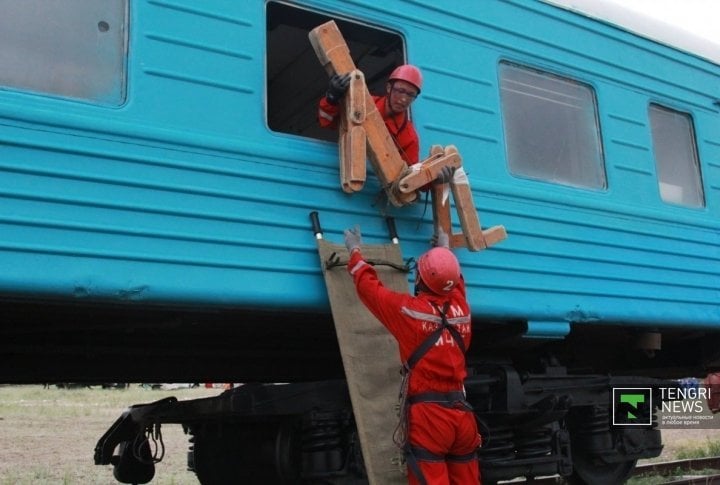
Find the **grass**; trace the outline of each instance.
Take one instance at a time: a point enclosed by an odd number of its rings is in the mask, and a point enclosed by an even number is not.
[[[127,389],[102,389],[98,387],[73,389],[44,388],[40,385],[22,386],[0,386],[0,485],[76,485],[117,483],[114,479],[111,466],[96,466],[93,462],[93,452],[98,439],[129,405],[150,402],[170,396],[183,400],[218,395],[222,389],[203,389],[152,390],[136,384]],[[165,459],[157,466],[152,485],[195,485],[199,483],[194,474],[186,470],[188,442],[179,425],[166,425],[162,428],[166,450]],[[678,443],[670,455],[663,456],[662,460],[697,458],[708,456],[720,456],[720,440],[713,437]],[[633,485],[654,485],[666,482],[668,477],[634,477],[627,483]]]
[[[685,444],[678,447],[672,459],[677,460],[696,459],[700,458],[720,456],[720,440],[716,440],[707,438],[704,443],[700,442]],[[642,475],[629,479],[626,485],[656,485],[666,483],[674,478],[691,475],[696,476],[708,475],[717,473],[717,470],[703,470],[685,471],[679,469],[669,474],[661,476],[657,475]]]
[[[691,459],[709,457],[720,456],[720,440],[713,440],[707,439],[705,443],[701,445],[687,445],[680,447],[677,453],[677,459]]]
[[[179,399],[190,399],[220,394],[222,389],[179,389],[170,391],[146,389],[134,384],[128,389],[103,389],[99,387],[74,389],[45,388],[41,385],[0,386],[0,485],[29,485],[48,484],[77,485],[117,483],[112,474],[112,466],[95,466],[93,460],[93,452],[98,439],[129,405],[150,402],[169,396],[175,396]],[[193,473],[186,470],[188,442],[179,425],[166,425],[162,428],[167,457],[157,467],[152,484],[167,485],[197,485],[198,481]]]

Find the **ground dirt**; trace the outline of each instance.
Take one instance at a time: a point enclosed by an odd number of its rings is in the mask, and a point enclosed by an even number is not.
[[[107,484],[118,483],[113,479],[112,466],[96,466],[93,462],[93,451],[98,440],[128,405],[155,401],[171,395],[183,400],[218,395],[223,389],[196,388],[192,389],[154,390],[134,384],[127,389],[103,389],[98,386],[88,389],[58,389],[55,385],[45,388],[41,385],[27,386],[0,386],[0,485],[61,484],[66,485]],[[188,441],[179,425],[167,425],[162,428],[166,450],[164,460],[157,466],[152,485],[195,485],[199,483],[194,474],[186,469]],[[702,447],[708,440],[720,441],[720,430],[683,430],[664,430],[665,449],[662,456],[651,461],[665,461],[674,459],[678,450],[690,447]]]

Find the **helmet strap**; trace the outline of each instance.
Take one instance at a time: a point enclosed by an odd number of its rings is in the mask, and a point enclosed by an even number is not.
[[[420,272],[417,272],[416,277],[414,293],[415,296],[422,292],[428,293],[432,293],[432,291],[427,286],[422,279],[419,273]]]
[[[391,97],[392,95],[392,88],[394,84],[394,81],[388,81],[387,85],[385,101],[385,115],[390,116],[394,116],[399,114],[392,109]]]

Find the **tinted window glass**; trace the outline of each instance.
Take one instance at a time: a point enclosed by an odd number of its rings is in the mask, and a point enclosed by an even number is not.
[[[651,105],[649,111],[659,188],[662,199],[667,202],[692,207],[704,207],[704,194],[692,120],[690,115],[656,105]]]
[[[105,104],[120,104],[124,101],[127,30],[127,0],[0,0],[0,85],[10,88],[94,101]]]
[[[571,186],[600,189],[606,188],[606,177],[594,91],[588,86],[573,80],[508,63],[500,63],[500,79],[503,119],[509,168],[512,174]]]

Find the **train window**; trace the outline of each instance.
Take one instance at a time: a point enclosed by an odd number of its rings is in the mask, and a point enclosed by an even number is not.
[[[693,124],[691,117],[687,114],[657,105],[651,104],[649,110],[649,114],[660,194],[662,199],[666,202],[691,207],[704,207],[705,203]]]
[[[127,0],[0,0],[0,86],[7,88],[93,101],[97,103],[119,105],[124,101],[125,91],[127,40]]]
[[[606,189],[606,176],[595,96],[591,87],[572,80],[536,70],[505,62],[500,62],[500,73],[501,98],[508,164],[511,172],[516,175],[570,186],[597,189]]]
[[[403,38],[397,34],[362,24],[342,20],[278,2],[269,2],[267,8],[266,32],[267,37],[266,58],[267,122],[270,129],[274,131],[299,135],[316,139],[336,141],[338,136],[335,131],[319,128],[317,120],[318,101],[327,89],[328,75],[320,64],[308,38],[309,31],[330,20],[334,20],[345,38],[356,65],[364,74],[370,91],[376,93],[383,92],[386,78],[396,66],[404,62]]]

